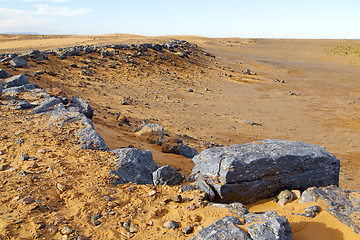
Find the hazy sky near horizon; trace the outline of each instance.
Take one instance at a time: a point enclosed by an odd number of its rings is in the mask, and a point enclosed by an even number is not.
[[[173,1],[157,0],[107,1],[89,0],[85,1],[75,0],[0,0],[0,33],[35,32],[41,34],[87,34],[91,35],[115,33],[124,33],[150,36],[169,35],[195,35],[209,37],[275,38],[325,38],[360,39],[360,0],[304,0],[300,1],[284,0],[225,0],[221,1],[209,0],[189,0]]]

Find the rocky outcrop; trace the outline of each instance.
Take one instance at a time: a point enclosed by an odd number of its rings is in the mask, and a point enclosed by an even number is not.
[[[21,56],[13,58],[10,62],[13,67],[15,67],[19,68],[24,67],[28,65],[26,60],[24,59],[27,57],[23,56],[19,57]]]
[[[227,216],[215,222],[209,226],[201,230],[193,237],[189,240],[251,240],[246,234],[245,232],[240,229],[237,225],[242,225],[242,222],[236,217]]]
[[[328,186],[326,187],[319,187],[321,188],[313,187],[309,188],[305,191],[303,193],[300,199],[300,202],[314,202],[321,201],[327,203],[327,208],[324,209],[335,217],[341,222],[348,226],[355,232],[360,235],[360,190],[344,190],[336,186]]]
[[[245,204],[254,202],[258,200],[275,196],[280,191],[286,189],[295,189],[304,190],[309,187],[318,186],[338,185],[339,181],[339,177],[340,161],[333,155],[320,146],[295,141],[277,140],[270,139],[262,141],[219,148],[214,148],[205,150],[193,158],[195,165],[192,172],[191,179],[204,181],[219,195],[224,202],[231,202],[238,201]]]
[[[161,151],[165,153],[171,153],[181,155],[188,158],[192,158],[198,154],[198,151],[195,149],[183,144],[183,141],[179,138],[167,138],[169,139],[165,139],[162,143],[162,147]]]
[[[142,150],[134,148],[124,148],[122,149],[118,149],[113,151],[117,157],[115,164],[115,170],[110,170],[110,175],[113,175],[113,184],[121,184],[129,182],[140,184],[153,184],[153,172],[159,168],[158,164],[154,162],[151,151]]]
[[[274,211],[269,211],[262,214],[256,214],[250,213],[245,216],[245,225],[247,225],[247,229],[248,233],[252,239],[261,240],[292,240],[292,232],[291,227],[289,222],[285,216],[280,216]]]
[[[153,181],[154,185],[171,185],[169,186],[180,185],[185,179],[185,177],[170,166],[168,165],[159,168],[155,171],[153,173]]]

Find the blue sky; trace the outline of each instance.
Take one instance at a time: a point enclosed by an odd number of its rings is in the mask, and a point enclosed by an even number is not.
[[[126,33],[150,36],[169,35],[193,35],[213,37],[274,38],[331,38],[360,39],[360,0],[303,0],[299,1],[291,0],[228,0],[217,1],[213,0],[185,0],[175,1],[155,0],[109,1],[90,0],[86,1],[74,0],[0,0],[0,33],[17,32],[36,32],[42,34],[87,34],[92,35],[114,33]]]

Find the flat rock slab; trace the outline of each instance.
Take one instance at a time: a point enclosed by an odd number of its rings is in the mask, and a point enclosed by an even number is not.
[[[158,164],[153,160],[152,154],[150,151],[133,148],[123,148],[112,151],[118,157],[116,163],[115,161],[116,170],[111,170],[109,175],[117,175],[116,179],[114,178],[113,184],[121,184],[129,182],[140,184],[153,184],[153,172],[159,168]]]
[[[316,202],[320,200],[325,201],[328,206],[325,210],[331,214],[344,224],[350,227],[355,233],[360,234],[360,190],[344,190],[336,186],[330,186],[326,187],[319,187],[321,188],[313,187],[309,188],[305,191],[303,193],[301,197],[300,202]]]
[[[192,172],[191,179],[204,181],[211,186],[221,198],[222,202],[233,202],[237,201],[246,204],[252,203],[258,200],[276,196],[281,190],[288,189],[295,189],[304,190],[309,187],[318,186],[338,185],[339,181],[339,177],[340,161],[333,155],[320,146],[295,141],[277,140],[272,139],[262,141],[223,147],[214,148],[205,150],[193,158],[195,165]]]
[[[215,222],[209,226],[201,230],[193,237],[189,240],[251,240],[244,231],[243,231],[236,225],[242,225],[242,222],[236,217],[227,216]]]

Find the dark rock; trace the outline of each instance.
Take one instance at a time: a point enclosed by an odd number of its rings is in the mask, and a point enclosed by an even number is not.
[[[30,58],[35,58],[36,59],[40,57],[41,53],[39,50],[33,50],[29,52],[28,55]]]
[[[172,168],[172,167],[168,165],[159,168],[155,171],[152,173],[153,177],[153,181],[154,185],[168,185],[172,186],[176,185],[180,185],[185,178],[184,176]]]
[[[20,156],[20,160],[23,161],[29,160],[29,155],[25,154],[21,154]]]
[[[74,96],[72,100],[71,101],[70,106],[76,108],[77,111],[83,113],[87,118],[92,119],[93,115],[93,110],[91,106],[84,100],[77,96]]]
[[[168,221],[164,223],[163,227],[169,229],[175,228],[179,228],[179,224],[177,222],[173,221]]]
[[[217,194],[214,189],[213,189],[211,185],[209,185],[206,181],[199,179],[195,181],[193,185],[197,187],[204,192],[205,192],[208,199],[214,199],[217,195]]]
[[[4,79],[12,77],[12,74],[6,72],[5,70],[1,69],[0,70],[0,79]]]
[[[360,190],[344,190],[336,186],[329,186],[327,187],[319,187],[321,188],[313,187],[309,188],[305,191],[303,193],[300,199],[300,202],[310,202],[325,201],[329,207],[324,209],[331,214],[344,224],[350,227],[355,233],[360,234]],[[316,209],[308,209],[311,211]]]
[[[31,112],[32,114],[36,114],[48,112],[55,110],[58,106],[59,107],[64,109],[64,106],[58,98],[52,97],[51,97],[42,102],[39,106],[35,107]]]
[[[116,170],[111,170],[109,175],[116,175],[118,179],[114,179],[113,184],[121,184],[129,182],[140,184],[153,184],[153,177],[152,173],[159,167],[158,164],[154,162],[151,152],[134,148],[125,148],[119,149],[113,151],[118,158],[115,163]]]
[[[311,186],[319,186],[338,185],[339,181],[339,177],[340,161],[330,153],[326,151],[323,147],[300,142],[281,140],[273,140],[272,139],[251,143],[235,145],[221,148],[214,148],[205,150],[193,158],[195,165],[193,169],[191,179],[195,179],[205,180],[216,192],[221,197],[223,202],[230,202],[237,201],[246,204],[254,202],[261,199],[273,197],[280,191],[284,189],[296,189],[303,190]]]
[[[3,94],[11,94],[16,95],[22,92],[28,92],[35,89],[36,87],[36,85],[32,84],[25,84],[25,85],[13,87],[7,88],[2,91]]]
[[[89,149],[98,150],[109,151],[109,149],[106,144],[104,140],[96,131],[92,125],[89,126],[84,128],[78,131],[76,134],[79,137],[80,147],[84,149]]]
[[[245,224],[247,225],[247,229],[249,234],[252,239],[261,240],[292,240],[292,232],[291,227],[289,222],[285,216],[280,216],[274,211],[269,211],[263,214],[249,214],[245,216]]]
[[[10,63],[12,66],[20,68],[23,67],[27,66],[27,61],[23,58],[25,57],[17,57],[13,58],[10,62]]]
[[[252,240],[236,225],[242,225],[242,223],[237,217],[227,216],[215,222],[209,226],[201,230],[193,237],[189,240]]]
[[[169,139],[165,139],[162,143],[162,147],[161,151],[165,153],[170,153],[182,155],[188,158],[192,158],[196,155],[198,154],[197,150],[188,146],[183,144],[182,140],[179,138],[167,138]]]
[[[182,230],[183,233],[185,234],[189,234],[193,232],[193,230],[192,226],[186,225],[188,226],[185,226]]]
[[[4,88],[8,88],[20,86],[27,84],[30,84],[29,80],[27,79],[25,75],[17,75],[6,79],[6,83],[4,87]]]

